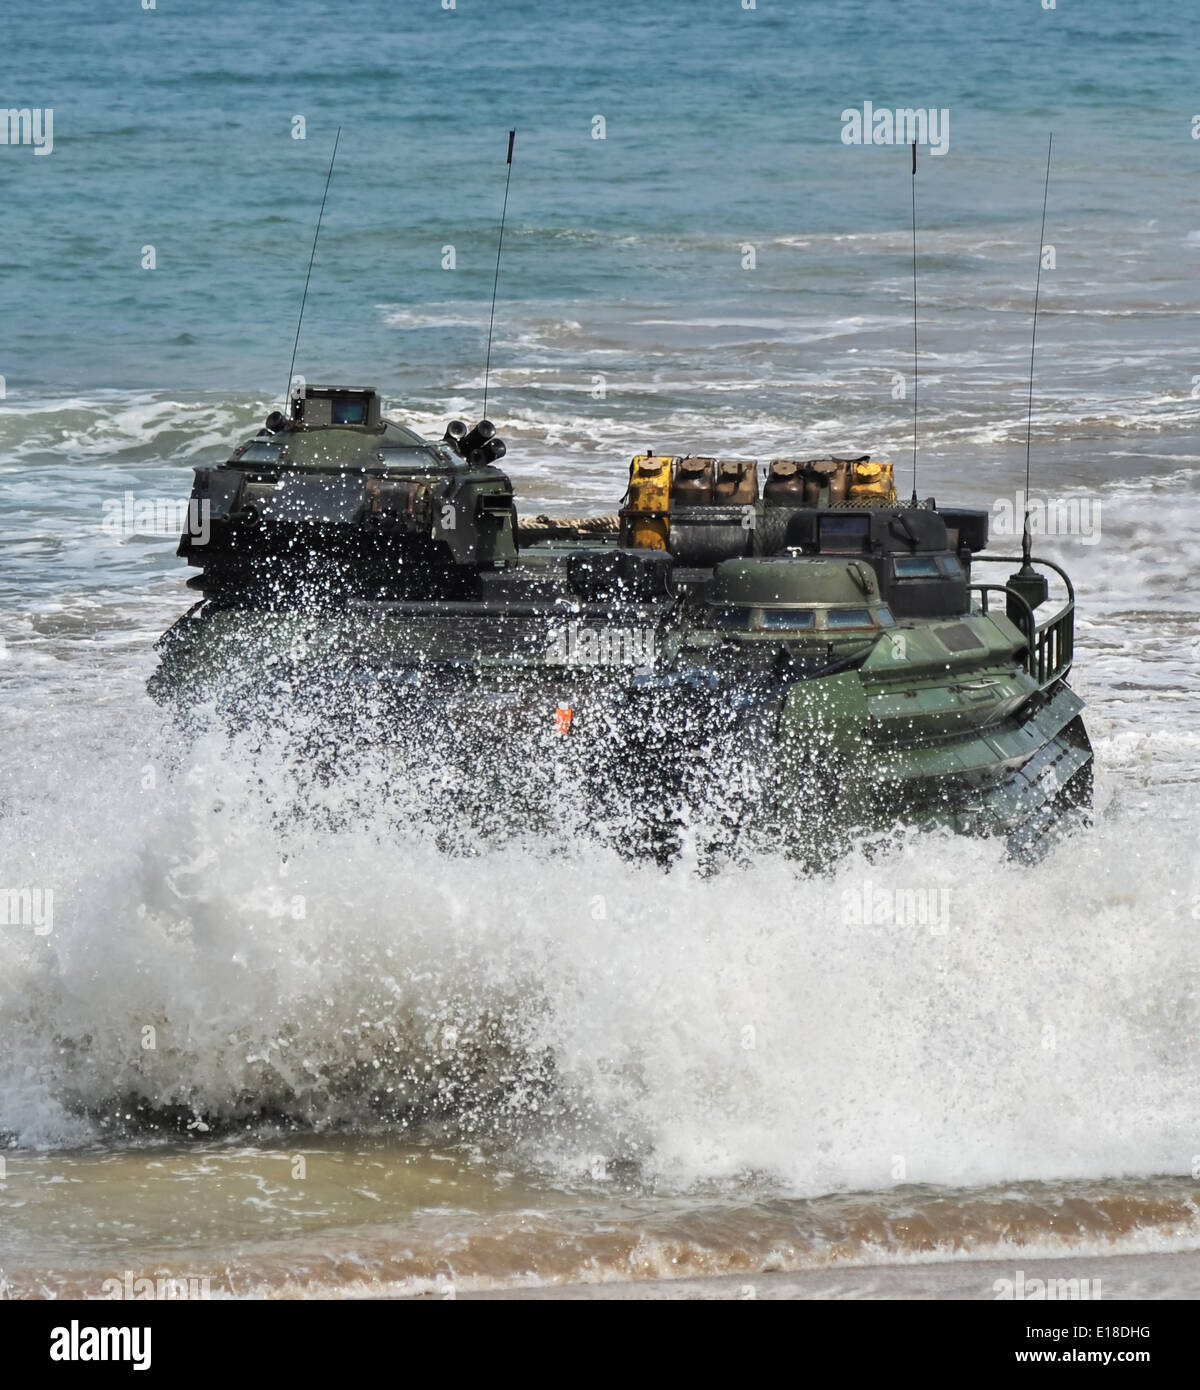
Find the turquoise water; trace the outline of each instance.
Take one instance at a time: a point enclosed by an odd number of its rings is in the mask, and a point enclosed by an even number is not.
[[[6,20],[8,100],[55,110],[53,155],[4,149],[3,355],[10,395],[138,387],[282,390],[312,233],[336,126],[344,128],[299,358],[308,375],[367,375],[403,400],[429,407],[472,396],[482,363],[508,127],[519,128],[495,357],[510,386],[498,410],[562,405],[562,392],[599,365],[634,397],[647,372],[665,374],[668,397],[702,411],[710,376],[749,381],[777,409],[785,382],[850,395],[866,381],[844,349],[847,328],[880,370],[907,353],[909,160],[903,148],[844,146],[840,113],[854,106],[948,108],[949,155],[922,159],[918,181],[929,349],[974,347],[978,374],[1024,350],[1047,132],[1056,132],[1049,238],[1059,245],[1059,267],[1047,289],[1046,389],[1092,355],[1096,388],[1180,387],[1169,345],[1195,307],[1196,203],[1187,11],[1142,0],[1099,0],[1043,12],[1034,1],[983,7],[940,0],[766,0],[751,12],[732,0],[548,7],[514,0],[409,3],[163,4],[153,12],[65,0],[52,27],[33,9]],[[1109,359],[1159,342],[1169,355],[1125,378]],[[1078,321],[1087,313],[1143,311],[1137,325]],[[700,319],[680,342],[659,319]],[[606,414],[579,390],[571,402],[580,417]],[[816,405],[804,389],[788,403],[802,421]],[[757,269],[741,269],[741,244],[757,246]],[[157,269],[139,268],[144,245],[156,248]],[[441,269],[443,245],[455,246],[457,269]],[[293,116],[305,117],[307,139],[292,139]],[[606,139],[592,139],[594,115],[606,117]]]

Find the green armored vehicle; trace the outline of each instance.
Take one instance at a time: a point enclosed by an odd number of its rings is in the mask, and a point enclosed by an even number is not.
[[[897,501],[890,464],[862,458],[739,460],[639,454],[618,512],[589,519],[520,518],[493,425],[452,423],[436,443],[383,418],[373,389],[305,386],[222,466],[196,469],[190,524],[178,552],[202,572],[189,582],[204,598],[162,638],[152,694],[205,717],[212,708],[241,723],[306,720],[305,756],[326,781],[365,754],[408,796],[402,818],[466,849],[489,837],[598,835],[630,853],[670,859],[692,836],[710,856],[782,847],[811,862],[899,823],[1005,837],[1014,854],[1035,854],[1051,831],[1090,806],[1092,759],[1079,697],[1070,689],[1075,595],[1063,570],[1028,555],[989,556],[986,512]],[[1049,602],[1048,570],[1062,596],[1049,618],[1037,619]]]

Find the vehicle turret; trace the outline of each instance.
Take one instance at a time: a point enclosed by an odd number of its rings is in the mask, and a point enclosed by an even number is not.
[[[506,451],[491,422],[482,420],[471,429],[456,420],[437,443],[384,416],[377,391],[368,387],[302,384],[292,395],[288,415],[274,410],[256,435],[238,446],[225,464],[195,469],[191,526],[181,539],[178,553],[205,572],[189,583],[205,592],[230,597],[268,594],[275,602],[286,602],[295,585],[309,602],[318,589],[334,600],[338,595],[409,596],[441,591],[470,594],[474,573],[516,560],[515,516],[510,479],[494,464]]]

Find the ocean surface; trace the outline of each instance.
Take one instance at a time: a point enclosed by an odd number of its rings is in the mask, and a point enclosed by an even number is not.
[[[1138,0],[982,5],[854,0],[558,5],[436,0],[98,6],[69,0],[7,16],[3,104],[53,110],[53,150],[0,144],[0,889],[52,892],[52,919],[0,927],[0,1293],[99,1294],[110,1277],[207,1279],[212,1294],[428,1293],[957,1260],[1079,1257],[1200,1250],[1200,695],[1200,355],[1200,141],[1194,140],[1194,32],[1185,8]],[[614,511],[633,452],[890,456],[907,493],[912,462],[911,156],[904,146],[845,144],[843,111],[946,110],[947,152],[919,151],[920,495],[998,510],[1024,486],[1031,320],[1047,142],[1054,131],[1033,397],[1031,491],[1074,519],[1037,546],[1069,568],[1081,601],[1075,673],[1098,758],[1096,822],[1031,869],[1007,862],[998,846],[928,835],[860,847],[820,879],[771,858],[715,875],[631,865],[587,844],[450,857],[385,814],[376,781],[349,769],[328,795],[346,815],[282,823],[286,755],[211,729],[188,739],[144,693],[157,636],[191,604],[173,537],[107,525],[127,500],[169,506],[283,399],[313,233],[336,129],[342,130],[295,366],[309,379],[375,384],[394,416],[437,435],[450,416],[479,417],[508,128],[517,128],[488,398],[525,511]],[[948,932],[846,923],[845,901],[864,890],[949,892]]]

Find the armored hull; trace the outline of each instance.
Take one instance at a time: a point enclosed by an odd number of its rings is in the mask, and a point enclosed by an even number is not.
[[[272,720],[298,704],[323,734],[313,759],[334,764],[349,745],[390,748],[395,777],[428,784],[424,814],[458,845],[493,836],[598,834],[630,852],[668,860],[693,833],[714,853],[744,854],[768,843],[820,863],[851,840],[904,822],[1003,837],[1015,854],[1036,854],[1058,826],[1090,805],[1092,755],[1071,673],[1075,595],[1064,572],[1035,558],[988,554],[985,512],[897,503],[889,466],[867,458],[772,461],[638,456],[619,512],[605,518],[520,521],[491,426],[454,426],[435,444],[381,419],[374,392],[312,387],[221,467],[196,471],[194,525],[179,545],[205,598],[161,639],[155,697],[241,721]]]

